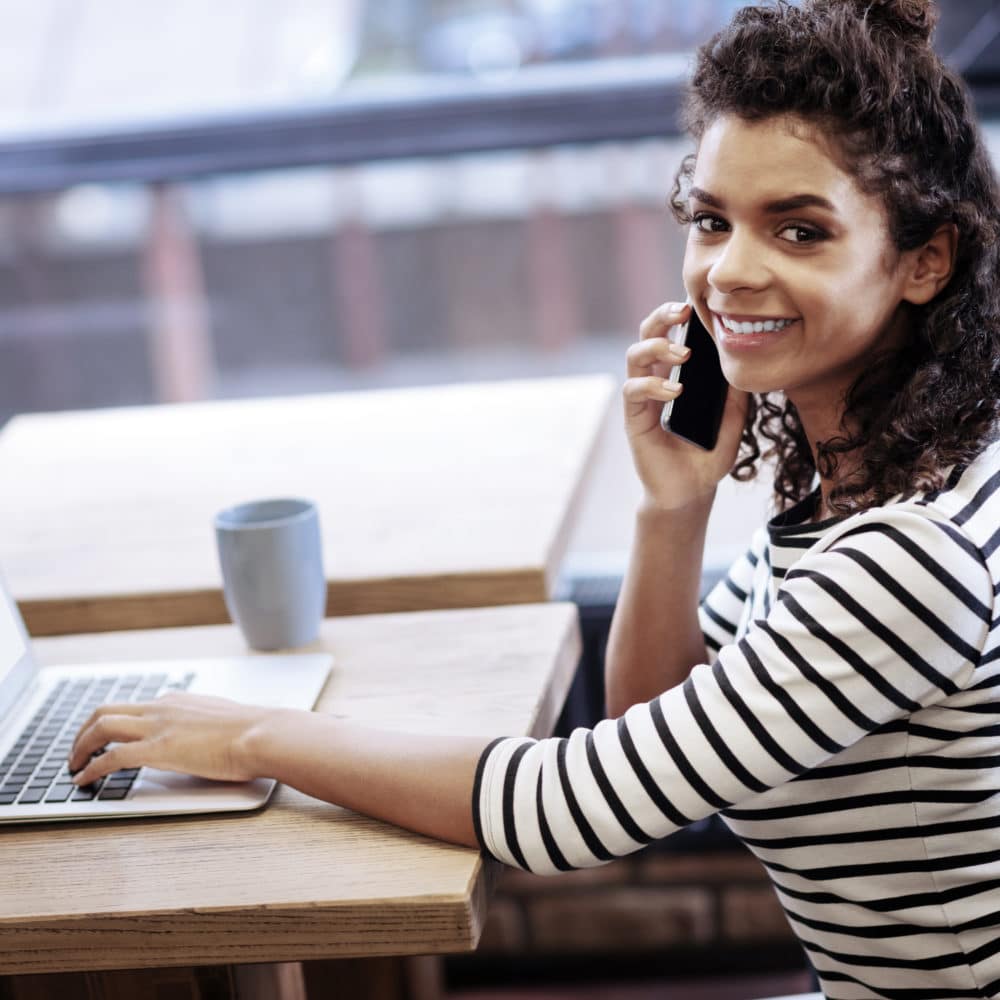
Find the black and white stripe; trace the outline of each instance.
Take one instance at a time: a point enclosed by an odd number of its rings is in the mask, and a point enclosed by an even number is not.
[[[484,752],[476,782],[475,817],[483,848],[504,862],[542,873],[601,864],[718,810],[762,861],[831,998],[995,997],[1000,987],[1000,616],[995,605],[1000,588],[1000,446],[993,446],[933,495],[902,497],[880,509],[820,524],[798,523],[794,511],[772,522],[706,599],[700,612],[708,655],[683,684],[569,739],[498,741]]]

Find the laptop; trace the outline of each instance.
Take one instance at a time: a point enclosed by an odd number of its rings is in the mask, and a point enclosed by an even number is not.
[[[0,576],[0,824],[253,810],[264,805],[275,787],[274,779],[258,779],[248,782],[217,782],[144,767],[116,772],[94,786],[82,789],[72,785],[66,760],[79,727],[99,703],[148,700],[173,689],[215,695],[249,703],[310,710],[315,705],[332,666],[330,654],[277,654],[217,657],[209,659],[124,662],[40,668],[33,659],[29,637],[16,604]]]

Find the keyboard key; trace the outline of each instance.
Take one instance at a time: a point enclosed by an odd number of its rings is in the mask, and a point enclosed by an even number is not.
[[[97,793],[97,789],[92,786],[87,786],[83,787],[78,787],[73,793],[71,797],[71,801],[90,801],[94,799]]]
[[[57,784],[53,786],[45,797],[45,802],[65,802],[77,787],[73,784]]]
[[[44,795],[44,790],[34,791],[27,789],[21,794],[18,800],[18,804],[32,804],[40,802]]]
[[[128,795],[129,788],[125,787],[105,787],[98,796],[99,800],[118,800],[123,799]]]

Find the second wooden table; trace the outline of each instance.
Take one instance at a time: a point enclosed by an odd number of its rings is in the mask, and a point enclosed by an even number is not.
[[[244,500],[276,495],[313,497],[320,505],[330,615],[524,603],[549,599],[615,386],[610,376],[579,377],[23,416],[13,419],[0,436],[0,566],[34,636],[227,622],[211,522],[217,509]]]

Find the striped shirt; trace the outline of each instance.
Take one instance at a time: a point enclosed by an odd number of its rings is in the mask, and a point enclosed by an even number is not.
[[[700,608],[708,655],[682,685],[569,738],[497,740],[484,751],[477,770],[473,808],[478,837],[486,852],[505,863],[543,874],[606,863],[717,811],[763,863],[829,998],[941,999],[1000,996],[1000,638],[994,606],[1000,583],[1000,445],[993,445],[937,492],[905,497],[848,517],[810,523],[815,496],[770,522]]]

